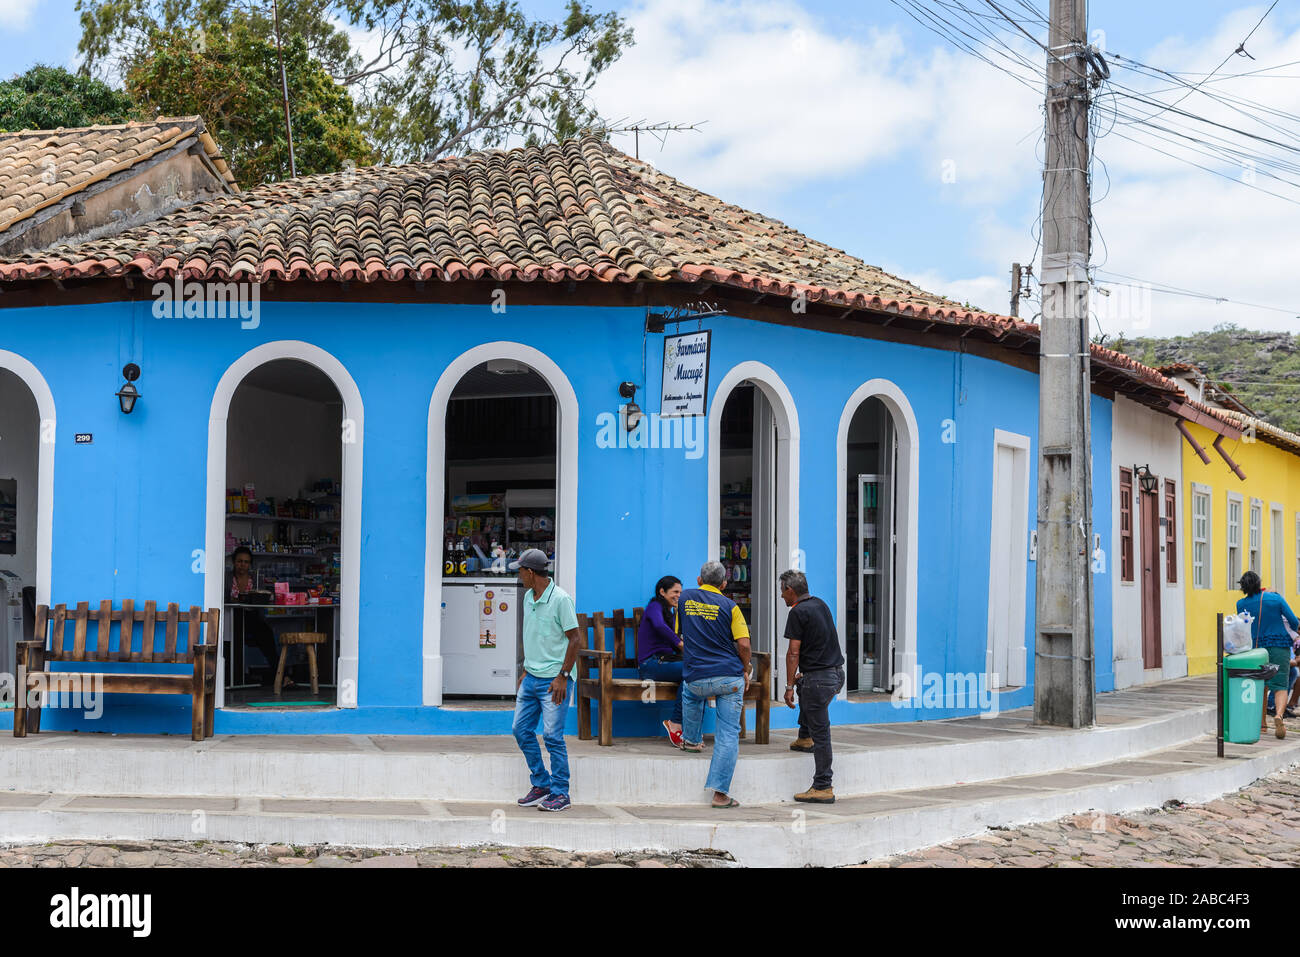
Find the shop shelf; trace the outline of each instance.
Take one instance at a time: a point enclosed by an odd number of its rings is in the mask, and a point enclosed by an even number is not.
[[[256,513],[226,513],[227,519],[245,519],[259,521],[304,524],[340,524],[340,519],[307,519],[280,517]]]

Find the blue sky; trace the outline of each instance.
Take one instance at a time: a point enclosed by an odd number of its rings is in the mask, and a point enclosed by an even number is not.
[[[642,0],[611,4],[636,27],[638,43],[597,85],[594,98],[606,117],[704,123],[700,131],[673,135],[663,147],[642,137],[642,156],[666,172],[726,200],[783,220],[806,233],[924,286],[1005,313],[1011,261],[1032,262],[1041,185],[1041,96],[926,31],[889,0],[850,3],[821,0]],[[1109,194],[1094,207],[1101,238],[1093,254],[1115,294],[1098,300],[1097,330],[1112,335],[1170,335],[1230,320],[1246,327],[1297,330],[1300,294],[1292,290],[1295,206],[1241,185],[1233,168],[1216,177],[1112,135],[1097,144],[1111,182]],[[1208,72],[1228,54],[1264,13],[1269,3],[1092,0],[1089,26],[1099,46],[1166,69]],[[0,0],[0,73],[11,75],[39,62],[74,64],[79,28],[72,0]],[[1248,45],[1257,60],[1233,59],[1223,72],[1241,72],[1300,59],[1300,2],[1281,0]],[[1217,88],[1300,114],[1299,65],[1272,78],[1226,81]],[[1221,303],[1163,294],[1113,278],[1117,273],[1233,300]],[[555,15],[563,4],[551,0],[523,4],[538,15]],[[1116,78],[1144,90],[1155,84],[1116,70]],[[1217,105],[1192,98],[1182,106],[1209,115]],[[1238,302],[1294,307],[1294,313],[1247,308]],[[1037,64],[1043,55],[1025,43],[1025,51]],[[615,143],[631,153],[630,136]],[[1095,197],[1106,190],[1100,173]]]

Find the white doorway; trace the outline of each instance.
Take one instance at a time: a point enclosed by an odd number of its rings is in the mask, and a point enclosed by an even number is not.
[[[357,708],[361,689],[359,683],[359,625],[361,512],[364,445],[364,410],[358,386],[338,359],[316,346],[299,340],[284,340],[261,344],[243,355],[224,372],[214,391],[208,427],[204,607],[224,607],[227,585],[225,570],[227,509],[231,504],[227,495],[228,428],[232,402],[237,389],[254,370],[275,360],[292,359],[311,366],[326,376],[341,401],[342,429],[334,435],[339,444],[341,477],[338,552],[339,567],[337,617],[338,648],[336,688],[332,696],[337,707]],[[226,708],[225,681],[218,681],[216,707]],[[225,640],[218,649],[218,674],[225,674]],[[228,621],[223,620],[223,635]]]
[[[740,605],[750,627],[752,648],[772,655],[772,695],[784,685],[784,629],[787,611],[776,592],[776,580],[780,570],[805,567],[798,546],[798,421],[791,394],[773,370],[757,362],[745,362],[728,371],[713,395],[709,412],[709,558],[722,561],[731,574],[726,591]]]
[[[56,424],[53,397],[47,382],[31,362],[15,353],[0,349],[0,480],[7,480],[4,489],[8,507],[0,506],[8,535],[0,534],[0,559],[0,568],[11,571],[19,580],[9,579],[7,588],[27,589],[24,600],[28,617],[34,616],[34,605],[50,603],[54,463]]]
[[[1025,643],[1029,491],[1029,457],[1030,441],[1027,436],[995,430],[992,494],[986,668],[990,688],[1020,687],[1026,682],[1026,647]]]

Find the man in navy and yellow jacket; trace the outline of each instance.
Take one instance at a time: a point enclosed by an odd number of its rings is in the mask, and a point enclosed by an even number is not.
[[[716,722],[713,751],[706,786],[714,791],[712,807],[727,808],[740,806],[729,794],[738,754],[743,698],[749,682],[751,648],[748,627],[738,606],[720,591],[726,580],[726,570],[719,562],[710,561],[701,568],[697,588],[684,590],[678,602],[677,629],[683,639],[683,750],[697,753],[702,750],[702,729],[704,709],[708,697],[716,699]]]

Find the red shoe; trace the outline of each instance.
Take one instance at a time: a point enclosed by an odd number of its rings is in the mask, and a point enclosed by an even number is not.
[[[683,748],[683,735],[681,731],[672,731],[669,720],[664,720],[662,725],[667,733],[673,746],[679,749]]]

